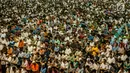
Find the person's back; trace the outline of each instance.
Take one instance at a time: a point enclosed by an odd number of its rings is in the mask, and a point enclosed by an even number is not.
[[[7,51],[8,54],[11,55],[13,51],[12,47],[11,49],[10,47]]]
[[[28,61],[26,68],[27,71],[30,72],[31,72],[31,61]]]
[[[37,63],[33,62],[31,65],[32,72],[34,73],[38,73],[39,71],[39,65]]]
[[[21,39],[18,46],[20,49],[24,47],[24,41],[22,40]]]

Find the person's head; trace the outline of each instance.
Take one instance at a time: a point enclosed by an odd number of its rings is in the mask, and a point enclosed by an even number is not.
[[[62,72],[60,73],[64,73],[64,69],[59,70]]]
[[[110,58],[112,58],[112,55],[110,53]]]
[[[20,42],[22,42],[22,39],[20,39]]]
[[[36,65],[36,62],[35,61],[31,62],[35,65]]]
[[[93,69],[91,73],[96,73],[96,72],[95,68],[94,71]]]
[[[52,71],[56,70],[55,69],[55,67],[52,67]]]
[[[13,67],[13,71],[16,71],[16,67]]]
[[[105,71],[104,70],[100,70],[100,73],[104,73]]]
[[[70,66],[73,67],[73,62],[70,62]]]
[[[120,70],[123,71],[124,69],[123,65],[122,67],[121,65]]]
[[[126,59],[127,63],[130,63],[130,59],[128,58]]]
[[[105,58],[103,61],[104,65],[106,62]]]

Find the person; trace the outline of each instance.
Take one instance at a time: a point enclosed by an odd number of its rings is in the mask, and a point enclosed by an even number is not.
[[[85,67],[85,72],[88,73],[90,73],[90,67],[88,66]]]
[[[122,66],[118,72],[119,73],[124,73],[125,71],[123,67]]]
[[[100,67],[101,71],[107,71],[108,69],[108,65],[105,59],[104,59],[102,63],[101,62]]]
[[[5,53],[2,53],[1,51],[1,63],[0,61],[1,67],[1,71],[2,73],[6,73],[6,64],[5,59],[6,61],[6,57]]]
[[[46,65],[48,64],[42,64],[42,66],[40,70],[40,73],[46,73],[47,71],[47,66]]]
[[[13,51],[12,47],[9,47],[7,51],[8,55],[12,55]]]
[[[92,48],[92,55],[94,56],[98,55],[99,51],[99,50],[97,46],[93,47]]]
[[[31,64],[32,73],[39,73],[39,66],[34,60]]]
[[[127,73],[130,68],[130,62],[128,58],[124,64],[124,69]]]
[[[55,68],[57,67],[53,67],[49,70],[48,71],[47,73],[58,73],[57,69]]]
[[[29,60],[27,60],[27,64],[26,67],[27,73],[31,73],[32,72],[31,67],[31,61]]]
[[[122,61],[124,61],[129,57],[125,54],[126,53],[122,54],[120,58],[121,58]]]
[[[115,61],[115,60],[114,56],[113,58],[111,54],[110,57],[109,56],[107,61],[110,65],[111,64],[113,63],[114,65]]]
[[[24,45],[24,41],[22,40],[20,40],[18,46],[20,49],[21,50],[23,50]]]
[[[68,68],[68,72],[73,73],[74,73],[74,69],[73,62],[71,62]]]

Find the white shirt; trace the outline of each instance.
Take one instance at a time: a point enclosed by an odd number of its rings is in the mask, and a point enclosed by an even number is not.
[[[41,42],[39,40],[37,43],[37,46],[40,46]]]
[[[72,33],[72,29],[71,29],[66,32],[68,33]]]
[[[71,49],[69,48],[68,47],[65,51],[65,54],[69,55],[71,53]]]
[[[63,68],[65,68],[65,63],[63,61],[61,64],[62,69]]]
[[[25,38],[26,37],[21,36],[21,37],[18,38],[23,40]]]
[[[124,61],[126,60],[128,56],[126,55],[121,55],[121,60]]]
[[[65,63],[65,67],[67,70],[68,66],[68,62]]]
[[[99,40],[99,38],[98,37],[94,37],[94,42],[98,42]]]
[[[3,32],[8,32],[8,30],[9,29],[5,28],[1,30],[3,30]]]
[[[7,34],[3,33],[1,35],[1,39],[3,37],[4,38],[7,36],[5,35]]]
[[[123,39],[123,43],[126,44],[127,44],[128,40],[129,39]]]
[[[56,26],[53,28],[56,30],[59,28]]]
[[[59,57],[56,59],[61,60],[61,55],[60,54],[56,57]]]
[[[28,37],[29,34],[27,32],[23,32],[25,33],[22,33],[23,37]]]
[[[62,54],[61,58],[64,59],[65,59],[67,55]]]
[[[59,34],[61,35],[65,34],[61,31],[59,31]]]
[[[107,61],[109,64],[114,63],[115,63],[115,58],[114,57],[112,58],[109,57]]]
[[[31,52],[33,51],[33,46],[28,46],[28,51]]]
[[[22,68],[21,73],[27,73],[27,72],[24,68],[23,70]]]
[[[8,42],[4,39],[5,40],[1,40],[1,43],[4,44],[8,45]]]
[[[30,45],[32,40],[31,39],[27,39],[26,42],[26,43]]]
[[[81,56],[82,52],[81,51],[77,51],[76,50],[75,55]]]
[[[57,23],[57,19],[54,19],[54,24]]]
[[[6,60],[6,55],[4,54],[2,55],[0,55],[0,56],[2,60]],[[7,63],[5,61],[1,61],[1,65],[5,65]]]
[[[18,57],[22,57],[26,55],[24,54],[26,53],[22,52],[20,53],[19,53]]]
[[[64,28],[66,29],[66,24],[64,24]]]
[[[94,69],[98,70],[99,66],[98,65],[94,63],[93,65],[93,69]]]
[[[65,41],[69,40],[69,37],[67,37],[66,36]]]
[[[108,69],[108,65],[104,64],[103,62],[100,66],[101,69]]]
[[[20,42],[17,42],[13,45],[17,47],[18,47],[19,43]]]
[[[0,52],[2,50],[4,46],[1,44],[0,45]]]
[[[12,58],[10,55],[7,59],[7,61],[11,62]]]
[[[111,45],[106,45],[106,48],[107,48],[107,52],[112,50],[112,46]],[[107,47],[109,47],[107,48]],[[109,49],[108,49],[109,48]]]
[[[90,46],[94,46],[94,42],[90,42]]]
[[[36,35],[34,35],[33,38],[35,40],[39,37]]]

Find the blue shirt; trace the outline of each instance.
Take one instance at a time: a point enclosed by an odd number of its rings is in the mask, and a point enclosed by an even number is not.
[[[46,68],[41,68],[40,72],[42,73],[46,73]]]
[[[17,26],[16,26],[15,30],[21,30],[21,28]]]
[[[112,51],[117,51],[118,49],[118,47],[114,47],[113,46]]]
[[[94,37],[92,36],[88,36],[88,37],[89,40],[93,40]]]
[[[60,51],[59,50],[59,47],[55,47],[54,50],[56,52]]]
[[[36,34],[37,34],[37,30],[35,30],[31,33]]]

